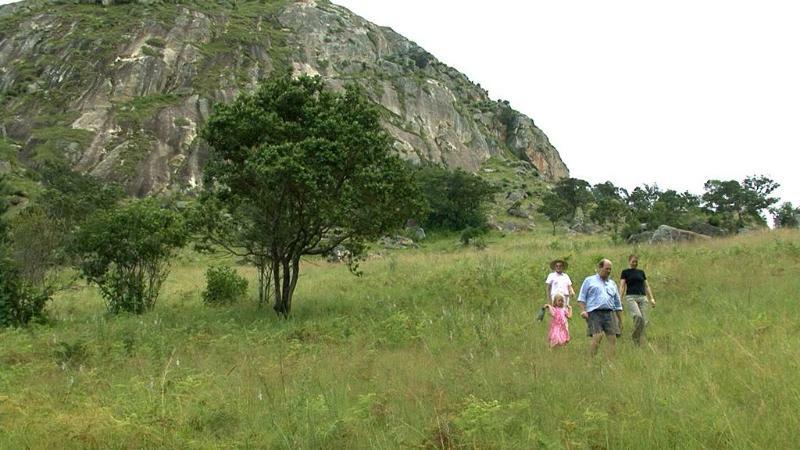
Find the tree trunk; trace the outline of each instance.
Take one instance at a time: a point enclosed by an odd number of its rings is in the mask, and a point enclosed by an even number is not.
[[[292,257],[294,258],[275,262],[273,268],[273,279],[275,298],[275,303],[273,308],[277,314],[286,318],[290,315],[292,299],[299,275],[299,257]]]
[[[258,288],[258,306],[260,308],[269,303],[272,289],[272,264],[266,260],[259,259],[257,262],[258,280],[259,285]]]

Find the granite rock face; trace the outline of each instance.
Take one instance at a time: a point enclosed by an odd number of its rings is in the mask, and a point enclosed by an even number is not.
[[[659,244],[666,243],[689,242],[711,240],[710,236],[672,227],[667,225],[660,225],[655,231],[646,231],[633,235],[628,238],[627,242],[635,244],[640,243]]]
[[[320,76],[335,89],[352,82],[361,86],[370,98],[381,106],[385,128],[395,138],[395,151],[410,161],[430,161],[475,172],[488,157],[515,158],[532,166],[540,178],[550,182],[570,175],[556,150],[531,119],[513,110],[507,103],[490,100],[488,93],[456,70],[439,62],[433,55],[388,28],[379,27],[330,2],[300,1],[176,2],[103,0],[78,2],[31,1],[0,7],[0,137],[19,150],[17,157],[28,165],[62,158],[75,169],[124,184],[132,195],[144,195],[172,190],[192,190],[200,187],[207,150],[196,136],[217,103],[230,101],[240,92],[253,90],[259,82],[279,70]]]

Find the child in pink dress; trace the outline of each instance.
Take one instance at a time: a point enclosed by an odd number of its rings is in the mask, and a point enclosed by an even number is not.
[[[552,305],[544,305],[549,311],[552,318],[548,335],[550,347],[562,346],[567,344],[570,340],[569,329],[567,320],[572,317],[572,311],[571,307],[564,307],[564,296],[561,294],[555,294]]]

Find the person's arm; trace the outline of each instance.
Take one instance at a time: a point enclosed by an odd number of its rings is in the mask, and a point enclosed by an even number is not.
[[[588,284],[585,279],[581,287],[580,293],[578,297],[578,304],[581,310],[580,316],[585,319],[588,319],[588,313],[586,310],[586,304],[588,292]]]
[[[622,313],[623,309],[622,305],[619,291],[615,292],[615,297],[614,299],[616,314],[620,331],[622,333],[623,326]]]
[[[572,306],[567,306],[566,318],[571,319],[573,314],[572,313]]]
[[[551,299],[551,285],[552,284],[548,283],[546,285],[546,300],[549,302]]]
[[[575,296],[575,292],[572,284],[570,281],[570,284],[568,286],[568,290],[570,297],[574,298]]]
[[[646,279],[644,281],[647,295],[649,296],[650,302],[653,307],[655,307],[656,303],[656,301],[653,294],[652,293],[650,286]]]
[[[621,299],[624,299],[626,294],[627,288],[627,283],[625,279],[621,277],[620,284],[620,292],[619,294]]]

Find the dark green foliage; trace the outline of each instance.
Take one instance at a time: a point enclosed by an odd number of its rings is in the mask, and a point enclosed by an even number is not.
[[[71,230],[96,211],[110,208],[117,204],[124,196],[122,188],[113,183],[102,181],[91,176],[75,172],[65,165],[57,164],[49,164],[39,170],[39,177],[45,190],[40,196],[39,201],[49,217],[59,222],[61,228]]]
[[[415,175],[415,180],[423,194],[428,206],[428,214],[421,224],[426,228],[458,231],[468,227],[479,228],[486,226],[487,219],[484,208],[498,190],[481,178],[458,169],[452,171],[437,166],[429,165],[419,169]]]
[[[620,224],[624,223],[629,213],[629,209],[624,199],[627,193],[624,189],[616,187],[609,181],[594,185],[593,192],[595,207],[590,214],[590,218],[599,225],[610,225],[613,229],[614,235],[617,235]]]
[[[771,209],[774,221],[774,226],[777,228],[798,228],[800,225],[800,208],[795,208],[791,202],[784,202],[780,207]]]
[[[175,251],[185,245],[188,235],[183,218],[178,214],[162,207],[153,199],[132,201],[116,208],[98,211],[81,226],[73,243],[75,253],[79,256],[81,273],[90,283],[97,283],[111,313],[127,312],[142,313],[154,307],[161,285],[168,274],[170,261]]]
[[[554,187],[553,192],[566,202],[569,207],[569,216],[570,220],[574,218],[578,208],[584,209],[592,202],[593,198],[590,184],[584,180],[573,178],[567,178],[559,181]]]
[[[737,230],[745,226],[749,220],[761,225],[765,224],[765,220],[762,215],[763,211],[777,203],[778,199],[770,196],[779,186],[775,181],[763,176],[749,176],[741,183],[735,180],[708,180],[704,186],[705,192],[702,197],[706,207],[714,216],[714,220],[729,226],[733,230]]]
[[[629,212],[626,219],[626,224],[619,234],[624,238],[644,230],[653,230],[663,224],[679,228],[688,228],[694,223],[702,223],[707,221],[707,217],[703,213],[700,207],[700,198],[688,192],[679,193],[673,190],[662,191],[657,185],[645,185],[635,188],[625,199]]]
[[[10,240],[8,229],[3,213],[7,210],[8,205],[4,200],[4,196],[0,195],[0,327],[15,326],[24,326],[32,321],[43,317],[45,307],[51,296],[48,290],[34,288],[22,277],[17,266],[11,257]],[[0,194],[4,193],[6,187],[4,179],[0,176]]]
[[[488,232],[488,228],[484,226],[485,227],[471,227],[471,226],[464,229],[460,235],[460,239],[461,243],[465,246],[472,245],[480,249],[486,248],[486,243],[483,238]]]
[[[73,368],[77,368],[85,362],[86,362],[89,356],[89,351],[86,343],[80,340],[78,340],[72,343],[68,342],[58,342],[53,355],[58,366],[64,368],[68,367]]]
[[[236,270],[228,266],[209,267],[206,273],[207,286],[202,295],[203,300],[206,305],[216,306],[233,304],[242,298],[246,296],[248,284],[247,280],[238,274]]]
[[[35,288],[27,284],[20,275],[12,260],[6,257],[0,256],[0,326],[24,326],[33,321],[44,317],[44,310],[51,297],[51,292]]]
[[[553,192],[548,192],[542,199],[542,204],[538,209],[539,212],[545,215],[552,224],[553,228],[553,235],[555,235],[557,223],[566,220],[571,217],[572,209],[569,203],[560,196]]]
[[[254,94],[243,94],[230,104],[219,106],[203,130],[202,136],[211,146],[210,159],[205,172],[205,184],[209,188],[203,200],[203,210],[196,224],[207,242],[219,245],[255,264],[259,270],[261,302],[271,278],[276,313],[289,315],[302,255],[325,255],[338,245],[346,245],[355,256],[363,250],[365,241],[377,238],[420,211],[420,196],[407,165],[391,150],[390,139],[380,126],[378,111],[357,88],[350,86],[342,94],[329,91],[319,77],[293,79],[287,74],[270,79]]]
[[[0,327],[15,326],[24,326],[32,321],[43,317],[45,307],[50,298],[50,291],[35,288],[22,277],[17,266],[11,257],[10,240],[8,233],[8,226],[4,217],[8,204],[5,200],[5,194],[8,188],[4,178],[0,176]]]
[[[7,225],[4,217],[9,207],[8,195],[10,188],[7,182],[5,175],[0,174],[0,250],[6,242]]]
[[[48,290],[49,278],[62,260],[64,236],[58,228],[56,222],[49,217],[40,205],[32,205],[22,209],[10,222],[9,242],[10,254],[14,261],[19,273],[29,284]]]

